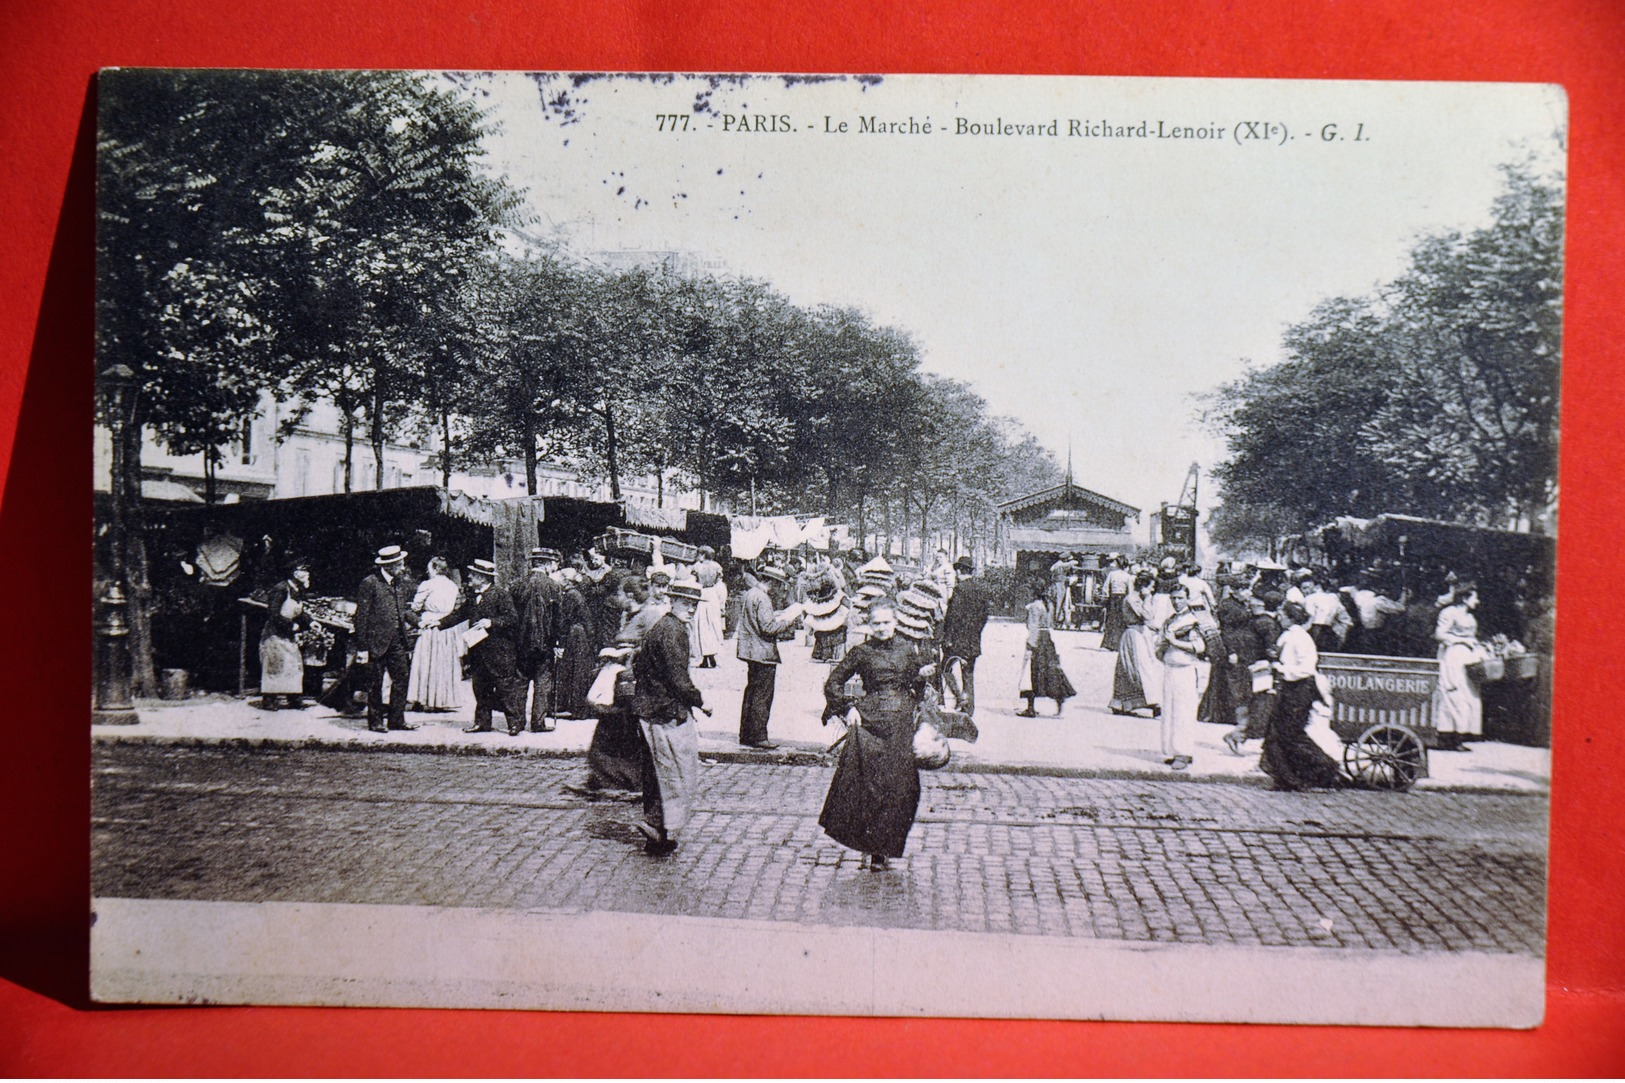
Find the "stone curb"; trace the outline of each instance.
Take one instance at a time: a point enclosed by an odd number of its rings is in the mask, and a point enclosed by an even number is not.
[[[220,748],[250,750],[277,749],[300,750],[322,748],[358,752],[384,752],[470,756],[512,756],[545,759],[584,759],[584,750],[525,747],[495,743],[402,743],[310,737],[301,738],[143,734],[124,732],[92,732],[93,745],[146,744],[181,748]],[[1221,784],[1268,789],[1268,779],[1260,775],[1236,775],[1209,773],[1177,773],[1148,769],[1068,767],[1040,764],[963,763],[955,761],[934,774],[976,774],[1079,779],[1133,780],[1189,784]],[[833,760],[822,750],[783,747],[773,751],[745,750],[700,750],[701,760],[716,763],[809,767],[829,766]],[[1522,791],[1490,786],[1451,785],[1423,783],[1412,792],[1431,793],[1549,795],[1548,791]]]

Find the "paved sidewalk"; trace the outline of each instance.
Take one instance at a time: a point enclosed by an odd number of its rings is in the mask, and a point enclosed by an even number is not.
[[[1249,743],[1245,757],[1230,755],[1221,741],[1225,726],[1198,725],[1196,760],[1188,772],[1175,776],[1160,761],[1158,721],[1147,717],[1117,717],[1107,710],[1115,655],[1098,650],[1099,633],[1062,631],[1055,634],[1062,664],[1079,693],[1057,717],[1043,713],[1054,705],[1041,701],[1039,718],[1019,718],[1014,698],[1023,627],[1012,622],[994,620],[988,627],[977,675],[980,739],[974,745],[956,741],[950,770],[1140,778],[1177,778],[1268,785],[1257,765],[1259,742]],[[472,693],[464,684],[465,707],[452,713],[409,713],[416,731],[379,734],[368,731],[363,719],[347,718],[325,708],[270,712],[259,710],[252,701],[212,695],[183,702],[145,701],[138,704],[142,723],[128,727],[92,726],[97,741],[155,741],[188,744],[235,743],[517,753],[570,756],[583,754],[592,736],[593,720],[560,720],[556,732],[512,737],[501,731],[484,734],[463,733],[472,716]],[[767,753],[746,749],[736,742],[744,668],[726,644],[717,669],[693,671],[715,715],[700,720],[701,753],[709,759],[738,762],[817,763],[839,732],[819,723],[828,666],[810,662],[810,649],[799,641],[783,644],[771,732],[780,749]],[[1417,788],[1544,793],[1549,787],[1550,750],[1479,741],[1466,752],[1434,752],[1429,759],[1430,775]],[[1341,746],[1328,728],[1314,734],[1329,753],[1341,758]]]

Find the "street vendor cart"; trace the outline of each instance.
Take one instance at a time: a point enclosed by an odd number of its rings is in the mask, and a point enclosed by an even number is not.
[[[1333,691],[1332,728],[1344,745],[1343,770],[1355,783],[1372,788],[1403,791],[1428,774],[1428,750],[1439,746],[1438,734],[1433,717],[1433,703],[1439,680],[1437,660],[1329,653],[1320,654],[1320,671],[1328,680]]]

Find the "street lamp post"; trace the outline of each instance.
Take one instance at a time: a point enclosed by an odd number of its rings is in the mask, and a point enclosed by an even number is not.
[[[121,363],[102,372],[98,381],[105,400],[112,445],[110,488],[112,513],[109,539],[111,550],[107,582],[100,601],[100,611],[95,629],[97,644],[93,724],[128,725],[141,721],[131,702],[131,659],[126,589],[124,479],[126,430],[130,420],[135,374]]]

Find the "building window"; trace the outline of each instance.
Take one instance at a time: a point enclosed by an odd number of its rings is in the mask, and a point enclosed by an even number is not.
[[[225,446],[225,461],[237,465],[252,466],[255,462],[253,439],[254,433],[253,416],[241,420],[235,439]]]

